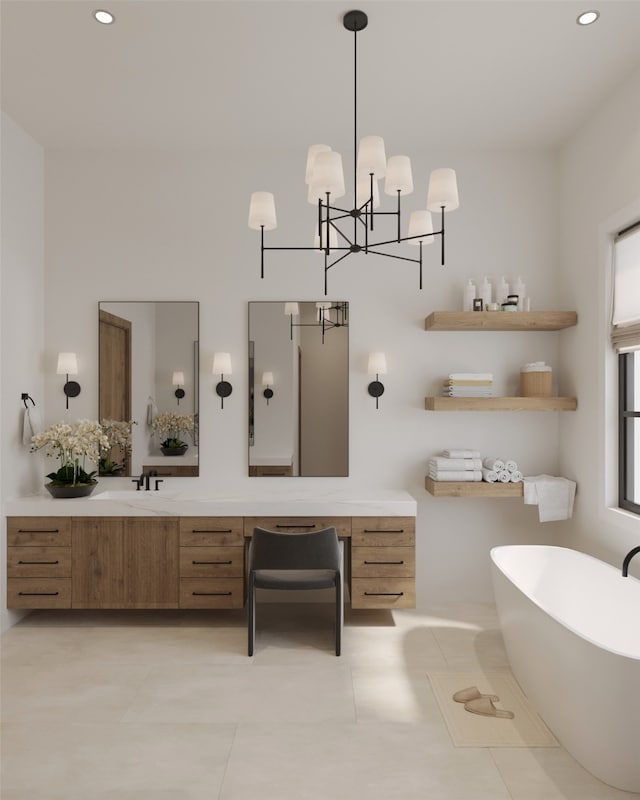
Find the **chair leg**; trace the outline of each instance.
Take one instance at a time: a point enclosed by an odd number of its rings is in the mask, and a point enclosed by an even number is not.
[[[252,575],[249,576],[248,597],[248,620],[247,624],[248,640],[248,655],[249,657],[253,656],[255,635],[255,588]]]
[[[341,656],[341,644],[343,621],[343,615],[344,611],[343,604],[343,589],[342,576],[339,572],[336,578],[336,609],[335,632],[336,639],[335,646],[336,656]]]

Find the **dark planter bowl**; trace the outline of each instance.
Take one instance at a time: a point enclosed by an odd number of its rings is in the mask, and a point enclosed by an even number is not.
[[[162,453],[166,456],[180,456],[184,455],[188,448],[187,444],[180,447],[161,447]]]
[[[69,485],[56,485],[52,483],[45,484],[45,487],[54,498],[73,498],[89,496],[93,491],[97,485],[97,481],[89,484]]]

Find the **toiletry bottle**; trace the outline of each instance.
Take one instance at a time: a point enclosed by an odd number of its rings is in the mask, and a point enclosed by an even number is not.
[[[510,292],[509,289],[509,285],[506,280],[504,276],[502,276],[500,281],[496,287],[496,302],[501,305],[502,303],[506,302],[508,296]]]
[[[486,276],[485,275],[480,287],[479,297],[483,300],[483,307],[485,311],[488,306],[492,301],[492,285]]]
[[[518,295],[518,311],[522,311],[524,307],[524,300],[526,293],[526,286],[519,275],[513,287],[513,293]]]
[[[471,278],[468,283],[465,287],[464,295],[463,310],[466,311],[473,311],[473,302],[476,298],[476,287]]]

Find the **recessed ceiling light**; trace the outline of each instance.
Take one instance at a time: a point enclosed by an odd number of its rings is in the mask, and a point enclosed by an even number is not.
[[[112,13],[105,10],[99,10],[94,11],[93,15],[96,20],[100,23],[106,25],[111,24],[115,21],[115,17]]]
[[[585,26],[594,23],[599,17],[599,12],[595,10],[591,10],[582,13],[578,16],[576,20],[577,24]]]

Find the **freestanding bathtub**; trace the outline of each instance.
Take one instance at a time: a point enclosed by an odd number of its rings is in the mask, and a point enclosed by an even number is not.
[[[513,674],[537,711],[569,753],[586,769],[602,781],[622,790],[640,792],[640,581],[632,577],[623,578],[619,569],[580,552],[555,546],[514,545],[494,547],[491,551],[493,584],[498,613]]]

